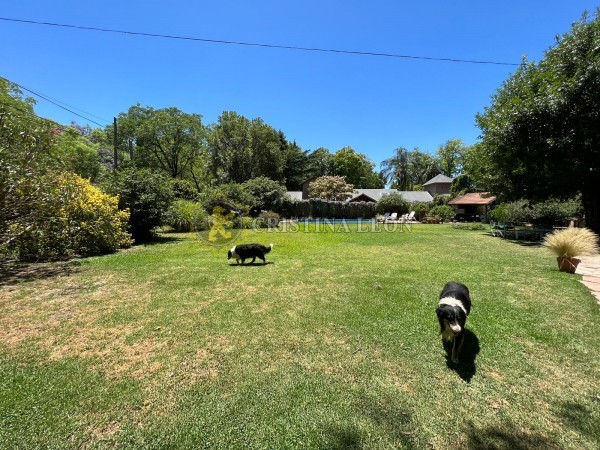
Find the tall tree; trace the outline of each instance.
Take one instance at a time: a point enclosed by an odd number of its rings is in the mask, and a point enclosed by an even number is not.
[[[393,186],[399,190],[405,191],[409,190],[410,183],[409,178],[409,169],[408,165],[409,161],[409,151],[403,147],[399,147],[394,150],[395,155],[390,158],[385,160],[381,163],[382,169],[381,173],[385,181],[385,183]]]
[[[412,189],[417,185],[421,185],[440,173],[441,171],[439,160],[435,157],[421,151],[417,147],[411,152],[409,154],[408,169],[410,184],[410,188]]]
[[[302,183],[308,178],[309,164],[308,151],[302,151],[301,147],[297,145],[295,141],[291,142],[287,141],[283,132],[279,131],[280,146],[284,154],[285,161],[283,173],[287,190],[292,191],[297,191],[301,190]]]
[[[333,171],[335,175],[346,177],[347,182],[358,188],[382,188],[384,184],[382,178],[374,171],[375,165],[367,156],[354,150],[353,148],[348,146],[337,151],[333,156]]]
[[[401,146],[395,150],[395,156],[382,162],[382,175],[385,179],[386,183],[399,190],[406,191],[412,190],[416,185],[420,185],[424,183],[429,179],[440,173],[440,167],[438,159],[426,153],[422,152],[417,148],[409,151]]]
[[[120,146],[124,147],[128,146],[130,140],[133,147],[135,165],[155,169],[162,169],[174,178],[183,178],[184,174],[189,174],[196,160],[205,156],[206,130],[202,122],[202,117],[197,114],[187,114],[174,107],[155,110],[151,107],[143,107],[138,104],[130,108],[127,113],[121,113],[118,118]]]
[[[327,148],[321,147],[313,151],[308,154],[308,159],[307,178],[317,178],[323,176],[329,176],[333,175],[333,156]]]
[[[221,114],[217,123],[212,127],[208,137],[208,144],[211,172],[219,182],[236,182],[240,183],[253,178],[264,176],[282,182],[285,164],[285,154],[282,150],[279,133],[260,118],[250,120],[234,112],[229,111]]]
[[[495,191],[513,198],[543,199],[552,196],[567,197],[581,191],[588,227],[600,233],[600,70],[600,18],[598,12],[592,21],[586,15],[564,35],[557,38],[557,43],[546,52],[543,59],[537,64],[524,62],[518,70],[506,81],[493,98],[492,103],[483,113],[477,116],[477,122],[482,131],[483,142],[491,163],[491,168],[499,175],[491,179]]]
[[[17,86],[0,77],[0,259],[9,244],[33,228],[40,219],[39,213],[44,211],[46,200],[49,196],[49,186],[43,176],[51,169],[58,166],[52,154],[52,149],[60,130],[56,123],[36,117],[33,110],[34,100],[23,96]]]
[[[464,162],[463,160],[466,149],[466,145],[459,139],[445,141],[445,143],[438,148],[437,153],[441,170],[446,176],[454,178],[462,173]]]

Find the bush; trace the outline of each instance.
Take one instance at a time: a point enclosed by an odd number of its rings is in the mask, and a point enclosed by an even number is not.
[[[205,207],[216,202],[220,204],[223,203],[233,206],[243,214],[247,214],[256,202],[255,198],[248,192],[242,184],[234,183],[221,184],[217,187],[208,191],[201,196],[201,199]]]
[[[391,193],[391,194],[382,196],[376,205],[376,213],[396,213],[399,215],[407,213],[409,211],[410,205],[408,201],[406,201],[402,195],[398,193]]]
[[[458,229],[474,231],[478,231],[485,230],[486,226],[483,224],[479,222],[467,223],[469,222],[457,222],[452,224],[452,227]]]
[[[173,199],[170,179],[163,174],[146,169],[127,168],[118,172],[116,176],[107,178],[104,184],[109,192],[119,196],[119,207],[123,209],[128,208],[130,212],[130,231],[136,242],[142,241],[152,237],[155,228],[161,225],[163,215],[169,208]]]
[[[266,211],[268,212],[261,213],[258,217],[254,222],[255,226],[262,228],[275,228],[279,225],[280,219],[280,215],[272,211]]]
[[[244,189],[252,196],[254,200],[251,206],[257,210],[272,210],[278,208],[282,203],[286,195],[286,190],[284,186],[278,182],[266,177],[259,177],[246,181],[243,185]]]
[[[492,210],[490,214],[491,219],[497,222],[518,224],[523,223],[529,223],[553,225],[563,225],[570,217],[581,217],[583,213],[583,209],[580,197],[567,200],[549,199],[543,202],[533,204],[527,200],[523,199],[516,201],[501,204]]]
[[[194,200],[198,200],[199,196],[199,193],[194,183],[188,180],[180,179],[172,179],[171,182],[173,193],[174,198],[179,199]]]
[[[32,227],[22,230],[16,224],[11,231],[17,237],[11,242],[9,251],[19,259],[37,260],[68,257],[76,255],[85,256],[109,253],[131,244],[131,236],[126,232],[129,216],[129,211],[120,211],[118,207],[118,198],[106,194],[86,180],[73,173],[61,173],[45,176],[47,191],[42,193],[43,201],[33,207],[41,210],[33,212],[37,219]]]
[[[442,221],[451,220],[456,216],[454,209],[450,206],[446,205],[438,205],[430,209],[429,215],[439,217]]]
[[[179,199],[174,202],[166,212],[163,217],[163,224],[168,225],[178,232],[202,231],[208,229],[208,214],[201,203],[183,199]]]
[[[564,225],[566,221],[572,217],[581,217],[583,214],[583,208],[580,196],[569,200],[549,199],[540,203],[533,205],[533,214],[532,221],[537,224]]]

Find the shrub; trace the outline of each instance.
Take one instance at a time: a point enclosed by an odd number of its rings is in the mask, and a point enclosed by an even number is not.
[[[533,205],[533,222],[537,224],[545,224],[562,225],[570,218],[576,216],[582,217],[583,209],[580,196],[575,198],[566,200],[553,199],[549,199],[543,202]]]
[[[20,230],[18,225],[14,226],[12,231],[16,237],[11,243],[9,251],[21,259],[46,259],[67,257],[76,255],[87,256],[114,252],[119,248],[131,245],[131,237],[126,231],[130,212],[118,209],[118,198],[104,193],[84,179],[73,173],[62,173],[45,176],[47,191],[42,194],[44,201],[32,207],[43,209],[35,213],[37,219],[34,225],[24,230]]]
[[[127,168],[118,172],[116,176],[107,178],[104,184],[109,192],[119,196],[119,207],[123,209],[128,208],[130,212],[130,231],[136,242],[145,240],[153,236],[154,229],[161,224],[163,215],[171,205],[173,198],[170,179],[163,174],[146,169]]]
[[[565,229],[556,231],[548,235],[544,238],[543,245],[558,257],[565,257],[570,258],[598,253],[598,236],[590,230],[586,228],[580,228],[570,227]]]
[[[469,222],[457,222],[452,224],[452,227],[458,229],[474,231],[479,231],[484,230],[486,229],[485,225],[479,222],[467,223]]]
[[[451,206],[445,205],[437,205],[430,209],[429,215],[434,216],[440,217],[443,221],[448,220],[452,220],[455,215],[455,211]]]
[[[284,186],[278,182],[266,177],[257,177],[249,180],[242,184],[244,188],[254,199],[252,207],[257,210],[272,210],[278,208],[282,203],[286,195],[286,190]]]
[[[376,213],[396,213],[399,215],[407,213],[409,211],[410,205],[408,201],[406,201],[402,195],[398,193],[391,193],[391,194],[382,196],[379,200],[376,205]]]
[[[242,184],[234,183],[226,183],[219,186],[204,193],[201,197],[203,204],[207,207],[214,203],[224,203],[233,206],[243,214],[247,214],[256,202],[255,198],[248,192]]]
[[[262,228],[275,228],[279,225],[280,219],[280,215],[272,211],[266,211],[268,212],[261,213],[258,217],[254,222],[255,226]]]
[[[198,200],[199,196],[199,192],[194,183],[188,180],[180,179],[172,179],[171,182],[173,193],[174,198],[179,199],[194,200]]]
[[[185,232],[206,230],[208,227],[208,214],[201,203],[183,199],[179,199],[174,202],[166,212],[163,217],[163,224],[168,225],[178,232]]]
[[[300,200],[288,200],[283,201],[282,205],[278,210],[281,216],[290,218],[293,217],[334,218],[357,219],[361,218],[368,219],[375,217],[376,211],[375,212],[376,204],[371,202],[344,202],[328,201],[320,199]]]

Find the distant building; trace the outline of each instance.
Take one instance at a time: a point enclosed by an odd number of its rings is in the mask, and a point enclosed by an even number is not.
[[[424,189],[433,197],[437,195],[444,194],[450,194],[453,178],[451,178],[442,174],[440,174],[423,184]]]
[[[399,191],[395,189],[356,189],[352,194],[348,200],[350,202],[358,202],[362,201],[369,202],[376,202],[380,200],[382,196],[388,195],[392,193],[399,193],[409,202],[420,202],[427,203],[432,201],[433,197],[426,191]],[[315,179],[313,178],[302,183],[302,191],[288,191],[287,194],[294,200],[305,200],[309,198],[309,193],[308,186]]]
[[[449,205],[455,207],[457,220],[465,221],[478,221],[487,222],[490,208],[497,198],[487,193],[468,193],[466,194],[455,198],[448,202]]]

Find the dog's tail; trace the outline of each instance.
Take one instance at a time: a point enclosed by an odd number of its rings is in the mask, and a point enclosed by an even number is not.
[[[267,248],[266,246],[266,249],[265,254],[269,253],[272,249],[274,245],[274,244],[271,243]]]

